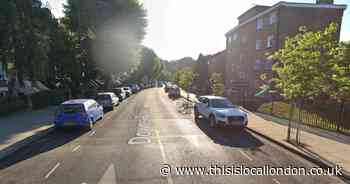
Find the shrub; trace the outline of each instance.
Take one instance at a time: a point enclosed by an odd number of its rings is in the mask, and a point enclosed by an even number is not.
[[[65,90],[52,90],[48,91],[43,91],[36,93],[31,96],[32,101],[33,109],[38,109],[46,107],[52,105],[58,105],[67,99],[66,94],[67,94]]]
[[[27,106],[24,100],[25,99],[23,99],[19,97],[6,97],[8,98],[4,98],[0,99],[0,116],[6,115],[11,113],[16,112],[23,110],[27,108]]]

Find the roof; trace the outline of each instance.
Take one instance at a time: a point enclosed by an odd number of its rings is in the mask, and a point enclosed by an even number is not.
[[[320,8],[339,9],[346,9],[347,7],[347,5],[325,4],[321,4],[305,3],[301,3],[287,2],[281,1],[272,6],[266,10],[252,17],[241,23],[229,31],[225,34],[226,36],[234,32],[241,27],[252,21],[253,21],[262,16],[269,13],[282,6],[289,7],[309,8]]]
[[[102,92],[98,93],[98,95],[113,95],[115,93],[111,92]]]
[[[73,99],[75,100],[71,100],[65,101],[66,102],[62,103],[63,105],[72,104],[84,104],[89,101],[91,101],[91,99]]]
[[[219,96],[215,96],[209,95],[207,96],[200,96],[203,97],[210,99],[227,99],[227,98]]]

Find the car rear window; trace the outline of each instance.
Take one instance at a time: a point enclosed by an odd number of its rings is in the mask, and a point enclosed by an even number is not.
[[[74,114],[84,112],[84,109],[82,104],[65,104],[67,105],[63,105],[61,106],[61,110],[62,110],[64,114]]]
[[[124,90],[129,90],[129,88],[124,88]]]
[[[96,98],[96,100],[110,100],[111,99],[110,95],[98,95]]]

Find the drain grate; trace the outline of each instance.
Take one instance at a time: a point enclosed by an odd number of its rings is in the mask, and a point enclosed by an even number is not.
[[[146,144],[151,143],[151,142],[150,138],[144,137],[135,137],[131,139],[128,141],[128,144],[132,144],[130,145],[137,144]]]

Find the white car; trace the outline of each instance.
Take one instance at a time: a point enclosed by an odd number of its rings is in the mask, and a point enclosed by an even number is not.
[[[198,99],[194,106],[194,111],[195,119],[198,120],[200,116],[204,117],[204,118],[208,119],[211,127],[215,127],[219,126],[226,127],[237,127],[244,128],[248,125],[248,120],[247,113],[238,106],[233,105],[228,99],[224,97],[212,96],[201,96],[196,98]]]
[[[132,94],[132,89],[129,87],[122,87],[122,88],[125,92],[127,97],[131,96]]]
[[[119,98],[114,94],[116,93],[110,92],[106,92],[102,93],[98,93],[96,99],[96,100],[99,104],[103,106],[104,110],[105,109],[113,110],[115,105],[116,106],[119,105]]]

